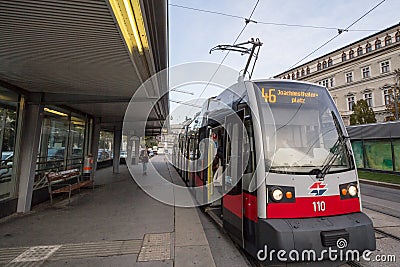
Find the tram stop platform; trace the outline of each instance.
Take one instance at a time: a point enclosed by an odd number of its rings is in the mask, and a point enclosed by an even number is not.
[[[174,202],[181,197],[171,188],[164,189],[163,181],[156,186],[145,183],[160,174],[166,179],[176,184],[184,185],[174,168],[160,155],[151,159],[146,176],[142,176],[142,165],[134,166],[133,173],[136,180],[141,179],[141,188],[134,180],[125,165],[120,166],[120,174],[112,174],[112,167],[96,171],[95,189],[84,189],[74,194],[68,204],[68,198],[58,197],[52,205],[48,202],[35,206],[29,214],[15,215],[0,220],[0,266],[167,266],[250,266],[245,256],[210,218],[198,208],[183,208],[165,204],[147,195],[142,188],[163,192]]]

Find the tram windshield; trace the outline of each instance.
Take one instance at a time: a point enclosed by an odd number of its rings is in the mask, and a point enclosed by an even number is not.
[[[263,136],[266,167],[272,172],[285,173],[316,174],[329,164],[329,173],[342,171],[350,169],[352,165],[349,156],[349,151],[346,142],[340,142],[343,126],[334,122],[334,116],[339,117],[337,110],[326,89],[308,84],[288,82],[267,82],[263,83],[256,83],[259,99],[258,99],[263,130]],[[333,156],[335,161],[330,162]]]

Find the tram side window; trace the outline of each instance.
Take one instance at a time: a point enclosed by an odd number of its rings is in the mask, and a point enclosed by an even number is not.
[[[231,137],[229,133],[226,134],[225,143],[225,164],[224,164],[226,167],[225,171],[226,179],[225,177],[225,182],[228,186],[232,183],[230,175],[230,169],[229,169],[231,165],[230,166],[231,156]]]
[[[243,133],[241,132],[242,128],[237,124],[232,124],[230,129],[228,131],[229,134],[227,136],[226,153],[227,159],[227,168],[225,174],[225,189],[229,194],[234,195],[240,194],[242,189],[242,180],[241,178],[243,173],[242,154],[242,150],[243,146],[242,139]]]
[[[245,162],[246,158],[248,163],[244,162],[245,170],[245,173],[252,173],[254,170],[254,155],[255,157],[254,150],[254,146],[253,129],[251,120],[246,120],[244,123],[245,129],[247,133],[247,136],[245,135],[243,146],[243,157]]]

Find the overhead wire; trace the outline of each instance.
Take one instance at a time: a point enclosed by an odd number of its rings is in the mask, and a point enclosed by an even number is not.
[[[277,26],[294,27],[307,28],[319,29],[332,30],[342,30],[341,28],[337,27],[330,27],[322,26],[310,25],[296,24],[282,23],[274,22],[270,22],[251,20],[251,22],[258,24],[270,25]],[[239,19],[246,20],[248,19],[244,17],[226,13],[209,10],[202,9],[191,7],[174,4],[169,4],[170,6],[201,12],[207,13],[224,16]],[[378,30],[368,29],[355,29],[353,30],[348,30],[350,31],[367,32],[376,31]]]
[[[194,104],[187,103],[182,101],[174,100],[170,99],[169,101],[176,103],[185,105],[198,108],[202,108],[202,106]]]
[[[199,100],[215,76],[219,70],[223,63],[226,59],[230,52],[229,49],[227,52],[220,63],[215,71],[200,94],[197,100]],[[234,46],[246,28],[252,17],[257,7],[260,0],[257,0],[257,1],[248,19],[246,17],[246,22],[244,26],[240,32],[237,36],[233,43]]]
[[[245,17],[238,16],[214,11],[201,9],[185,6],[174,4],[169,3],[171,4],[168,5],[175,7],[191,10],[207,13],[219,15],[235,18],[241,19],[245,19]]]
[[[290,67],[287,69],[289,70],[293,68],[307,58],[312,55],[326,45],[335,39],[344,32],[346,32],[350,30],[348,29],[354,25],[371,12],[387,0],[383,0],[380,2],[372,8],[365,13],[359,18],[352,23],[344,29],[342,29],[338,30],[338,32],[335,36],[331,38],[327,41],[301,59],[294,64]]]

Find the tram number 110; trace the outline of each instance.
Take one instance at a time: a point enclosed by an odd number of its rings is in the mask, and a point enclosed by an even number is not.
[[[318,201],[316,202],[312,202],[314,210],[314,212],[321,212],[325,211],[326,207],[326,205],[324,201]]]

